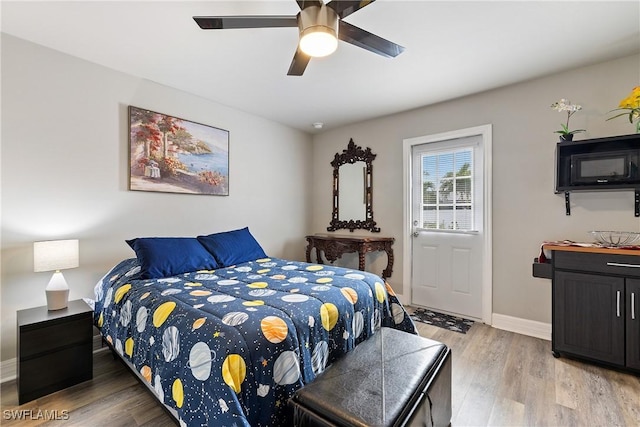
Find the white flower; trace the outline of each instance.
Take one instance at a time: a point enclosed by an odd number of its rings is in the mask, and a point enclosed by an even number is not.
[[[559,112],[563,112],[566,111],[570,113],[573,113],[577,111],[582,109],[582,106],[577,104],[571,104],[571,101],[568,100],[563,98],[556,102],[551,105],[552,106],[550,107]]]
[[[558,101],[551,104],[551,108],[559,112],[566,112],[567,116],[566,123],[561,124],[561,130],[553,132],[563,135],[567,135],[585,131],[584,129],[571,131],[569,128],[569,121],[570,117],[578,111],[582,109],[582,106],[577,104],[573,104],[568,100],[563,98]]]

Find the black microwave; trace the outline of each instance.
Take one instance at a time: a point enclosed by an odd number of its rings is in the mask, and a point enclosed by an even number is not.
[[[556,191],[565,191],[576,190],[640,188],[640,135],[629,135],[627,136],[613,137],[572,142],[566,142],[558,143],[556,154],[557,158],[556,168]]]
[[[592,185],[615,184],[629,184],[640,183],[638,172],[640,150],[622,150],[620,151],[574,154],[570,156],[570,166],[571,172],[569,185]]]

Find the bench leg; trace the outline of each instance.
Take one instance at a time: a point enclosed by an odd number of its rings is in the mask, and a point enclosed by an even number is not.
[[[432,403],[432,418],[434,427],[445,427],[451,424],[452,411],[451,402],[451,384],[452,380],[451,365],[451,357],[449,352],[446,358],[430,388],[428,390],[428,395]]]
[[[451,418],[452,414],[451,403],[451,356],[450,349],[446,356],[442,361],[428,387],[426,392],[426,396],[421,397],[423,400],[419,402],[419,406],[415,408],[413,413],[405,426],[410,427],[446,427],[451,425]]]

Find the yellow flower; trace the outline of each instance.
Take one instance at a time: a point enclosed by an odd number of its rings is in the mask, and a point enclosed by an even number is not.
[[[607,121],[615,118],[623,116],[627,116],[630,123],[635,123],[636,133],[640,133],[640,86],[635,86],[629,95],[621,101],[618,108],[610,111],[609,113],[623,110],[624,112],[619,113],[614,116],[607,119]]]
[[[620,102],[619,107],[622,108],[634,109],[640,107],[640,86],[636,86],[629,95]]]

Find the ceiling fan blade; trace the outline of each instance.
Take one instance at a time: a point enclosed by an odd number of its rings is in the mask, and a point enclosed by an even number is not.
[[[201,29],[227,29],[250,28],[290,27],[297,27],[297,16],[279,16],[275,15],[273,16],[194,16],[193,18]]]
[[[292,61],[287,75],[294,76],[301,76],[304,72],[311,58],[311,57],[307,55],[298,47]]]
[[[375,0],[349,1],[337,0],[333,0],[326,4],[331,8],[338,14],[341,19],[374,2]]]
[[[295,2],[297,2],[301,10],[303,10],[307,7],[311,6],[315,6],[319,7],[324,3],[320,0],[298,0]]]
[[[339,24],[338,38],[346,42],[385,57],[395,57],[404,51],[404,47],[396,44],[341,20],[340,19]]]

